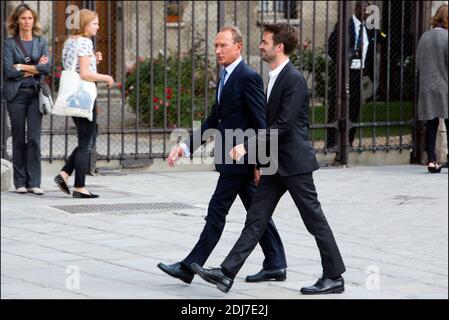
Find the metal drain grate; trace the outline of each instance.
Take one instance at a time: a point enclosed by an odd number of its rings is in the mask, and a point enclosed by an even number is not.
[[[135,210],[149,210],[166,211],[184,209],[193,209],[197,207],[195,207],[184,203],[176,202],[155,202],[153,203],[130,203],[108,204],[97,204],[75,205],[69,205],[51,206],[54,208],[65,211],[69,213],[87,213],[108,212],[123,211],[123,212]]]

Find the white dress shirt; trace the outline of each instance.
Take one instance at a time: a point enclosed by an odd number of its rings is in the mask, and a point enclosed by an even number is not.
[[[240,57],[236,59],[233,63],[229,64],[228,66],[223,69],[225,69],[227,73],[224,80],[224,85],[225,85],[231,74],[235,69],[239,63],[243,60],[241,56]],[[190,155],[190,151],[186,144],[185,143],[181,143],[180,147],[182,148],[186,157],[189,157]],[[218,92],[217,96],[217,100],[219,100],[221,93],[222,92]],[[220,89],[223,90],[223,88]],[[219,89],[218,87],[217,90]]]
[[[286,65],[287,65],[290,60],[288,58],[286,61],[273,70],[269,72],[269,80],[267,88],[267,98],[266,96],[267,102],[271,93],[273,86],[278,76]]]
[[[369,44],[368,40],[368,36],[366,26],[364,26],[363,29],[363,43],[362,64],[362,70],[365,66],[365,62],[368,49],[368,44]],[[356,46],[357,42],[360,28],[361,22],[354,14],[352,18],[353,19],[355,30],[355,41],[354,43]],[[360,71],[360,67],[351,66],[351,69],[359,69]]]

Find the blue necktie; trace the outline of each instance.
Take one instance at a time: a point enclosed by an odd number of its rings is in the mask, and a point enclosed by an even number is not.
[[[218,96],[217,96],[219,103],[220,101],[221,96],[225,83],[226,76],[227,72],[226,69],[223,69],[223,70],[219,86]]]
[[[360,25],[360,26],[358,34],[357,43],[356,45],[357,49],[358,49],[362,51],[363,49],[363,28],[364,26],[362,22]]]

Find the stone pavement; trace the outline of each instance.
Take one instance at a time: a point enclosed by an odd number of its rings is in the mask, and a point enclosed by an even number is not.
[[[74,199],[60,192],[51,180],[56,172],[47,172],[43,178],[44,196],[24,195],[7,192],[1,194],[1,299],[30,298],[71,298],[224,299],[311,299],[298,293],[299,289],[314,282],[321,273],[319,254],[314,240],[307,232],[289,195],[285,195],[280,202],[274,217],[285,246],[289,266],[287,281],[252,284],[244,283],[244,277],[259,270],[263,256],[259,246],[251,255],[239,274],[229,295],[196,277],[190,286],[166,275],[156,267],[158,262],[172,263],[185,257],[196,242],[203,225],[208,203],[216,184],[218,174],[210,171],[149,173],[134,171],[123,171],[86,178],[91,191],[102,196],[98,199]],[[340,295],[314,296],[313,299],[448,298],[448,171],[433,175],[427,174],[424,166],[403,166],[324,168],[315,172],[315,181],[322,206],[335,235],[347,267],[345,275],[346,291]],[[243,226],[245,209],[238,199],[232,208],[221,240],[206,265],[217,267],[232,246]],[[138,203],[154,208],[135,207],[110,209],[91,205]],[[84,208],[67,206],[91,204],[88,208],[95,212],[78,213]],[[156,203],[174,202],[170,208]]]

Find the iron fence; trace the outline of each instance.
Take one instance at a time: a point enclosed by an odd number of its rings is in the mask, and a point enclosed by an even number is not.
[[[110,90],[99,84],[97,104],[99,114],[94,159],[132,161],[148,161],[166,156],[173,142],[169,142],[169,135],[174,128],[186,128],[190,130],[194,120],[205,120],[214,101],[214,94],[219,68],[215,62],[213,42],[214,36],[221,27],[231,24],[241,28],[245,42],[243,58],[267,80],[268,67],[260,57],[258,47],[264,23],[287,22],[297,27],[299,39],[298,49],[290,59],[302,71],[308,83],[310,95],[310,138],[318,153],[335,153],[336,160],[346,164],[349,152],[403,150],[414,150],[413,156],[417,158],[420,138],[415,111],[416,107],[414,67],[414,54],[419,36],[426,28],[423,2],[399,1],[372,1],[380,10],[380,29],[368,35],[374,39],[366,57],[366,66],[362,71],[351,68],[350,55],[354,41],[351,32],[354,3],[342,1],[53,1],[24,1],[38,11],[50,46],[53,71],[48,80],[56,96],[61,69],[61,53],[63,44],[69,33],[65,26],[67,5],[96,10],[99,14],[100,30],[94,40],[96,50],[102,51],[104,60],[99,66],[99,72],[111,74],[117,82],[117,87]],[[43,160],[65,159],[76,144],[75,128],[70,119],[47,115],[44,119],[42,134],[42,156]],[[2,159],[11,154],[11,141],[5,100],[1,100],[1,145]],[[1,1],[1,43],[7,37],[5,23],[8,15],[15,6],[23,1]]]

